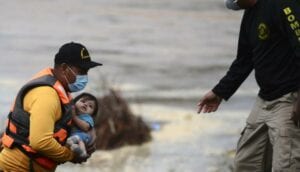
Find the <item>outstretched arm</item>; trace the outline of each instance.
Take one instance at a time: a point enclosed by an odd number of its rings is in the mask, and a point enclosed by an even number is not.
[[[244,16],[241,26],[239,38],[237,57],[233,62],[230,67],[226,74],[213,89],[204,95],[199,102],[198,105],[199,106],[198,113],[204,112],[205,113],[215,112],[218,108],[222,100],[223,99],[228,100],[232,96],[242,83],[249,75],[253,69],[252,54],[252,50],[249,44],[248,36],[247,31],[247,26],[244,21]]]

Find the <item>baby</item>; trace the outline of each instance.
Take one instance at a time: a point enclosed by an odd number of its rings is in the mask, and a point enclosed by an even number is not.
[[[94,122],[93,117],[97,116],[98,108],[98,103],[96,97],[88,93],[83,93],[74,98],[75,108],[73,108],[73,123],[74,127],[72,129],[70,137],[68,138],[66,143],[70,148],[71,150],[77,154],[82,157],[86,157],[88,156],[85,145],[89,144],[89,142],[91,142],[92,137],[88,133],[94,126]]]

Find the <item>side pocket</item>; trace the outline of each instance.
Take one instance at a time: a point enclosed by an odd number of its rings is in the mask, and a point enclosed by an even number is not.
[[[255,130],[247,124],[247,125],[242,131],[240,135],[240,137],[237,144],[237,150],[235,151],[239,152],[241,148],[242,148],[244,144],[248,139],[250,135],[250,133],[251,133]]]
[[[278,169],[285,169],[290,168],[291,164],[292,150],[292,138],[289,129],[285,128],[281,128],[279,132],[279,134],[277,140],[274,144],[275,144],[274,147],[273,164],[275,168],[275,170]]]

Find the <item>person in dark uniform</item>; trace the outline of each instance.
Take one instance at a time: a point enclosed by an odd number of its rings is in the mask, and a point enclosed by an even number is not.
[[[217,110],[223,99],[227,100],[231,97],[253,70],[254,70],[257,83],[260,89],[254,106],[246,122],[246,126],[242,133],[237,146],[234,167],[235,172],[264,172],[273,170],[273,172],[292,171],[300,171],[300,98],[298,98],[300,85],[300,2],[295,0],[226,0],[227,7],[235,10],[240,9],[245,9],[241,23],[238,46],[237,55],[226,74],[213,89],[204,95],[199,102],[199,106],[198,113],[209,113]],[[271,155],[272,165],[271,169],[267,167],[269,150],[273,150]]]

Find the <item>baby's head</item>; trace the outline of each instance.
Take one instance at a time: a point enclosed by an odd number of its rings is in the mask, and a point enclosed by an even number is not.
[[[98,109],[98,102],[96,97],[91,94],[87,93],[83,93],[74,98],[74,101],[77,115],[78,114],[89,114],[94,117],[97,115]]]

